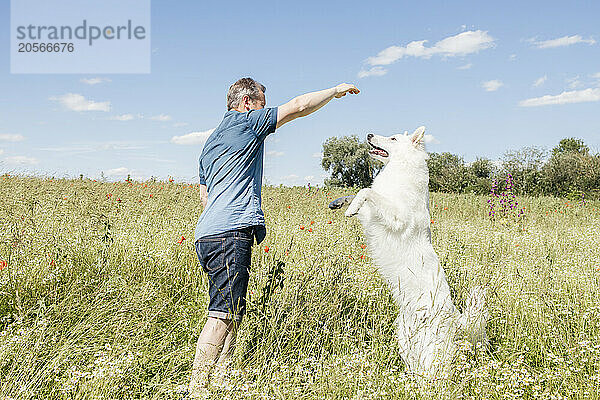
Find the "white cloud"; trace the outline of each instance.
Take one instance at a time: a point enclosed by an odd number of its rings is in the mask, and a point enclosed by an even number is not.
[[[547,95],[540,97],[527,99],[519,102],[519,105],[523,107],[531,107],[548,105],[590,102],[600,101],[600,88],[593,89],[589,87],[588,89],[575,91],[564,91],[558,95]]]
[[[285,183],[292,184],[298,183],[298,182],[300,178],[299,176],[294,174],[289,174],[291,175],[288,175],[281,177],[281,180],[285,182]]]
[[[572,36],[566,36],[554,39],[542,41],[539,41],[535,39],[528,40],[533,43],[537,48],[542,49],[548,48],[563,47],[568,46],[579,43],[586,43],[592,45],[597,42],[591,38],[587,39],[583,39],[581,35],[574,35]]]
[[[188,134],[180,136],[173,136],[171,139],[171,143],[182,145],[196,145],[203,144],[213,132],[214,128],[206,131],[196,132],[192,132]]]
[[[125,114],[121,114],[123,115],[119,115],[115,116],[109,118],[112,120],[121,121],[128,121],[133,120],[137,118],[142,118],[142,116],[141,115]]]
[[[598,72],[596,73],[591,75],[592,78],[596,79],[600,79],[600,72]]]
[[[266,154],[268,156],[275,157],[279,157],[284,155],[285,154],[284,152],[276,151],[267,151]]]
[[[120,167],[118,168],[110,169],[106,171],[105,175],[110,177],[121,176],[125,176],[129,174],[131,174],[131,170],[125,167]]]
[[[315,158],[321,159],[323,157],[323,153],[321,152],[316,152],[318,153],[314,153],[313,152],[312,157]]]
[[[310,176],[306,176],[305,175],[304,180],[308,182],[313,181],[314,181],[315,177],[312,175],[308,175]]]
[[[582,84],[584,83],[580,81],[580,77],[578,76],[576,76],[572,78],[568,78],[566,81],[568,84],[568,88],[571,89],[575,89],[585,86]]]
[[[91,143],[75,144],[67,146],[47,147],[37,148],[37,150],[60,153],[64,153],[67,156],[72,156],[90,153],[96,153],[100,151],[122,151],[143,150],[147,148],[147,146],[140,145],[135,142],[93,142]]]
[[[5,160],[8,164],[17,165],[34,165],[38,163],[38,161],[36,158],[24,156],[11,156],[13,157],[9,157],[5,158]]]
[[[170,115],[162,114],[159,115],[150,117],[151,120],[153,120],[162,122],[166,122],[171,120],[172,118]]]
[[[363,78],[371,76],[382,76],[386,74],[389,71],[380,66],[376,66],[367,70],[363,69],[357,73],[358,78]]]
[[[90,100],[85,99],[85,97],[79,94],[70,93],[60,96],[56,96],[50,97],[50,100],[58,102],[68,109],[74,111],[82,112],[83,111],[101,111],[106,112],[110,111],[111,105],[110,101],[102,102],[97,102]]]
[[[189,125],[189,123],[183,122],[178,122],[173,124],[174,127],[184,127]]]
[[[0,134],[0,141],[4,141],[13,142],[23,141],[25,139],[24,136],[23,136],[19,134]]]
[[[512,54],[509,56],[509,60],[512,61],[516,60],[517,56],[516,54]]]
[[[458,70],[467,70],[471,68],[472,67],[472,63],[470,63],[457,67]]]
[[[367,63],[372,66],[383,65],[389,65],[406,56],[410,56],[424,58],[429,58],[434,55],[440,55],[448,57],[453,56],[462,56],[478,52],[493,46],[495,39],[489,35],[486,31],[476,30],[478,31],[467,31],[444,39],[436,43],[430,47],[424,47],[427,40],[415,41],[408,43],[405,47],[401,46],[391,46],[383,50],[376,55],[367,59]]]
[[[487,91],[490,92],[498,90],[498,89],[504,85],[501,81],[497,80],[489,80],[491,81],[486,81],[482,83],[482,87]]]
[[[92,78],[88,79],[84,78],[79,81],[88,85],[94,85],[99,84],[105,82],[111,82],[111,79],[107,78]]]
[[[542,85],[546,82],[547,79],[547,75],[545,75],[535,80],[533,84],[534,87],[538,87]]]
[[[427,134],[425,135],[424,136],[424,142],[427,144],[440,144],[441,142],[436,138],[433,135]]]

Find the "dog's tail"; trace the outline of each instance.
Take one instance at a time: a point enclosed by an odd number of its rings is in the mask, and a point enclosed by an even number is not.
[[[487,348],[488,340],[486,330],[489,314],[486,302],[486,291],[484,287],[478,286],[471,289],[470,293],[467,299],[465,308],[458,323],[469,341],[474,345],[480,343]]]

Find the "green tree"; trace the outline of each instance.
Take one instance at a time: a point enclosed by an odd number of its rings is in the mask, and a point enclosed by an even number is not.
[[[375,160],[369,156],[369,145],[365,142],[360,142],[357,136],[334,137],[328,138],[323,145],[323,155],[321,163],[322,167],[327,171],[331,171],[331,177],[325,180],[326,186],[335,186],[358,187],[362,188],[370,186],[376,173],[380,170],[383,164]]]
[[[541,193],[542,169],[548,153],[545,149],[536,147],[525,147],[516,151],[509,150],[505,153],[502,159],[502,175],[512,174],[515,193],[522,194],[537,194]]]
[[[475,182],[474,176],[466,165],[463,158],[445,151],[444,153],[430,153],[429,158],[427,162],[429,171],[429,187],[431,191],[453,193],[462,193]]]
[[[600,155],[589,155],[589,149],[581,140],[573,138],[560,140],[559,145],[552,150],[552,155],[550,159],[543,168],[543,190],[545,194],[572,197],[581,197],[582,194],[587,194],[596,197],[600,194]]]
[[[576,153],[584,155],[589,155],[589,148],[581,139],[573,138],[565,138],[560,141],[558,146],[555,147],[552,151],[552,156],[556,156],[560,154],[571,153]]]

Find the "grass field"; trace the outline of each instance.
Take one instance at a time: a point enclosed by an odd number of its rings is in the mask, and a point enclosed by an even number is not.
[[[178,387],[187,384],[196,339],[206,317],[207,284],[193,249],[193,228],[201,210],[197,186],[169,183],[103,183],[86,180],[58,180],[4,176],[0,180],[0,399],[176,399]],[[456,304],[461,308],[470,286],[487,285],[491,318],[488,329],[492,345],[488,352],[463,343],[446,394],[447,398],[544,398],[599,398],[600,378],[600,202],[581,203],[551,198],[521,198],[524,217],[489,219],[486,196],[432,194],[431,201],[433,243],[448,276]],[[329,200],[348,192],[268,187],[263,190],[263,203],[268,225],[268,236],[260,247],[254,247],[248,313],[241,328],[236,355],[237,369],[235,392],[215,393],[215,398],[334,399],[438,398],[439,394],[417,390],[399,358],[392,325],[398,311],[370,261],[358,221],[326,209]]]

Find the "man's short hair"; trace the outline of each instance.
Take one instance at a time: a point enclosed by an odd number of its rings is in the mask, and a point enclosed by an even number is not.
[[[266,91],[266,87],[253,79],[248,77],[237,80],[234,84],[230,86],[227,96],[227,107],[228,111],[238,107],[244,96],[248,96],[252,100],[260,100],[260,92],[265,93]]]

